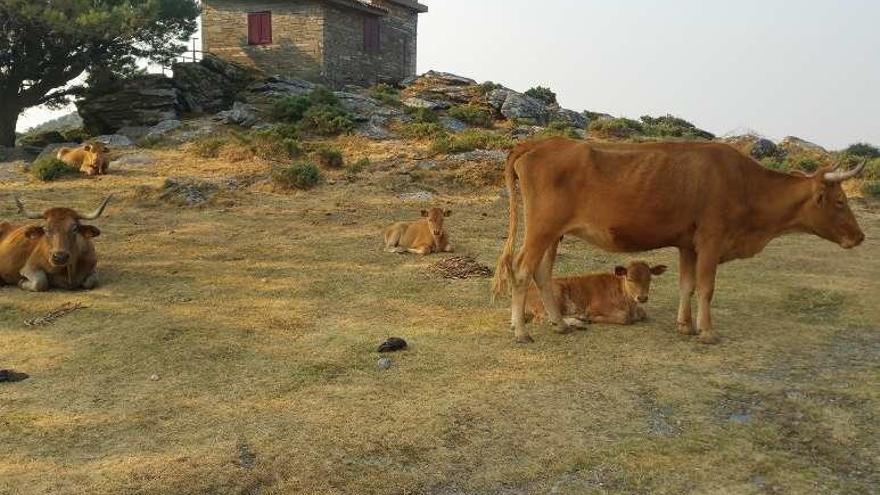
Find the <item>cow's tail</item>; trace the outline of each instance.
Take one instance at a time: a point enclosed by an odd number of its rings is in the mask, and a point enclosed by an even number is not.
[[[524,143],[514,148],[508,156],[505,171],[505,180],[509,203],[509,217],[508,236],[502,252],[497,261],[492,287],[492,300],[501,295],[509,293],[510,287],[510,281],[514,278],[513,261],[513,254],[516,241],[518,217],[518,204],[516,190],[517,174],[514,166],[518,159],[531,147]]]

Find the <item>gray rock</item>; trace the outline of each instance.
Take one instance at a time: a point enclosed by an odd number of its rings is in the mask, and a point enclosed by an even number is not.
[[[116,133],[122,135],[126,136],[133,140],[137,140],[142,138],[149,132],[151,128],[146,126],[126,126],[119,129]]]
[[[375,116],[390,117],[397,115],[402,114],[401,110],[384,104],[378,100],[370,97],[354,93],[344,92],[339,91],[335,93],[342,107],[351,114],[356,121],[368,121]]]
[[[226,61],[210,54],[206,54],[202,60],[198,62],[177,63],[173,65],[173,82],[179,93],[180,103],[182,110],[193,112],[215,112],[229,107],[237,94],[256,78],[256,73],[252,70],[238,64]]]
[[[117,134],[111,134],[109,135],[101,135],[94,138],[94,140],[103,143],[112,148],[120,148],[131,147],[136,144],[128,137],[123,135]]]
[[[266,93],[271,95],[280,97],[287,96],[302,96],[310,94],[316,87],[316,85],[308,81],[292,78],[286,78],[279,76],[272,76],[267,79],[253,83],[247,87],[247,91],[255,93]]]
[[[260,123],[260,119],[254,106],[249,104],[236,101],[230,110],[219,112],[216,116],[217,119],[228,124],[236,124],[245,127],[252,127]]]
[[[390,132],[385,126],[388,119],[379,115],[373,115],[368,121],[359,125],[355,130],[355,134],[375,140],[384,140],[396,138],[396,135]]]
[[[515,92],[509,89],[504,88],[500,88],[490,91],[486,96],[486,101],[491,107],[500,112],[500,111],[507,99],[510,94]]]
[[[778,146],[788,152],[798,152],[809,151],[823,154],[827,153],[827,150],[817,144],[792,136],[785,137]]]
[[[433,70],[424,74],[416,79],[429,79],[437,83],[453,86],[470,86],[478,84],[475,80],[446,72],[434,71]]]
[[[143,167],[153,165],[156,160],[150,155],[146,153],[136,153],[134,154],[124,155],[115,160],[110,163],[110,168],[114,169],[130,167]]]
[[[147,132],[144,136],[146,138],[156,138],[161,137],[182,126],[181,120],[169,120],[163,121],[149,128]]]
[[[79,114],[82,118],[86,129],[91,135],[109,134],[128,126],[152,126],[166,120],[177,119],[178,92],[170,78],[156,74],[137,76],[118,82],[118,86],[99,95],[87,95],[76,102]]]
[[[460,162],[487,161],[488,162],[502,162],[506,161],[508,152],[501,150],[474,150],[468,152],[460,153],[449,156],[450,160]]]
[[[424,202],[434,200],[434,194],[430,192],[426,191],[417,191],[415,192],[407,193],[403,193],[399,195],[400,200],[420,201]]]
[[[508,119],[525,121],[540,125],[545,124],[548,120],[548,111],[545,103],[537,99],[517,93],[511,92],[507,97],[500,110],[501,114]]]
[[[412,108],[424,108],[435,111],[447,109],[452,105],[449,102],[429,100],[417,97],[408,97],[401,100],[403,105]]]
[[[777,155],[779,150],[775,143],[765,138],[758,138],[752,145],[750,151],[751,156],[757,159],[760,159]]]
[[[468,125],[461,121],[457,119],[445,116],[439,118],[439,123],[447,130],[453,132],[460,132],[467,129]]]
[[[377,367],[381,370],[387,370],[391,367],[393,363],[391,359],[389,358],[380,358],[377,363]]]
[[[549,116],[551,121],[556,121],[563,122],[577,129],[585,129],[589,123],[589,120],[582,114],[569,109],[559,108]]]

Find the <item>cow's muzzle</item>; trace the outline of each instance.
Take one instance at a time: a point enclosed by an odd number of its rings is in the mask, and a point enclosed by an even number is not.
[[[844,240],[840,242],[840,246],[845,249],[850,249],[858,246],[864,242],[865,238],[865,234],[860,232],[855,238],[844,239]]]
[[[636,300],[640,303],[646,303],[648,300],[648,296],[638,296]]]
[[[51,256],[51,261],[53,265],[60,266],[64,266],[68,263],[71,255],[67,252],[57,251],[59,252],[53,252]]]

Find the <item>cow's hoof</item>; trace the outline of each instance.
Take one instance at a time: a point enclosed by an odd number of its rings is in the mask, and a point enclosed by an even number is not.
[[[563,335],[565,334],[569,334],[575,331],[574,327],[564,323],[554,325],[554,329],[555,333]]]
[[[529,344],[534,342],[533,338],[529,335],[528,334],[516,337],[516,342],[519,344]]]
[[[678,323],[678,333],[681,335],[695,335],[698,333],[692,323]]]
[[[572,328],[579,329],[587,329],[589,326],[589,322],[579,318],[565,318],[564,320],[565,324]]]
[[[701,332],[697,338],[698,342],[708,345],[712,345],[720,343],[720,338],[717,333],[711,332]]]

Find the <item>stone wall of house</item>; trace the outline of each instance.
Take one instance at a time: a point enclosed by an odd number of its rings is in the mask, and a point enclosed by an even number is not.
[[[278,74],[319,81],[323,78],[324,42],[324,16],[323,3],[316,0],[209,0],[203,3],[203,50],[224,59],[261,69],[271,75]],[[248,45],[247,12],[271,11],[272,17],[272,43],[268,45]]]
[[[380,17],[380,51],[375,54],[364,52],[364,18],[369,14],[330,5],[325,5],[324,57],[325,77],[331,84],[338,86],[347,84],[370,85],[380,82],[398,82],[416,73],[417,13],[393,3],[373,1],[389,10],[389,15]]]

